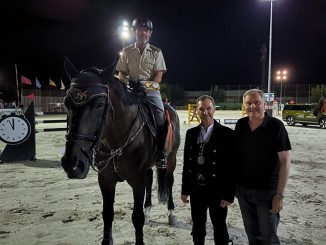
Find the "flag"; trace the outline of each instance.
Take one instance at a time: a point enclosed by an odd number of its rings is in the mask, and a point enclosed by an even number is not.
[[[53,80],[49,79],[49,85],[52,86],[56,87],[56,85]]]
[[[32,93],[26,96],[26,97],[31,100],[34,100],[35,98],[34,93]]]
[[[22,75],[21,78],[21,83],[23,84],[32,85],[32,84],[31,80],[26,77]]]
[[[37,78],[37,76],[35,80],[36,83],[36,87],[40,89],[41,88],[41,84]]]
[[[61,81],[61,86],[60,90],[65,90],[65,87],[62,81],[62,78]]]

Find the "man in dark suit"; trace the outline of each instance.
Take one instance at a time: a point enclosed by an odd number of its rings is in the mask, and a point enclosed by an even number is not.
[[[204,95],[197,99],[197,112],[201,120],[201,124],[199,126],[189,129],[186,134],[184,153],[184,161],[182,179],[181,200],[185,203],[189,203],[188,197],[190,197],[191,215],[193,221],[192,236],[195,245],[203,245],[205,242],[207,214],[207,209],[209,209],[210,216],[214,229],[214,238],[215,244],[223,245],[227,245],[229,241],[229,237],[226,224],[227,208],[233,201],[236,187],[233,176],[234,164],[234,152],[232,146],[234,143],[234,131],[227,127],[221,125],[214,119],[215,107],[215,103],[213,98],[207,95]]]

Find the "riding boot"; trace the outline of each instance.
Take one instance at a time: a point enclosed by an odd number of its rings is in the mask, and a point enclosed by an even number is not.
[[[167,163],[166,154],[164,151],[165,139],[165,129],[166,125],[164,124],[162,125],[157,125],[157,154],[156,163],[156,167],[161,168],[166,168],[166,161]]]

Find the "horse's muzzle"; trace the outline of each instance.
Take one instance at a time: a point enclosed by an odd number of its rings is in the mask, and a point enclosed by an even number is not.
[[[87,177],[89,171],[90,165],[87,159],[83,160],[76,159],[70,160],[67,159],[66,156],[63,156],[61,160],[61,164],[67,175],[69,179],[83,179]]]

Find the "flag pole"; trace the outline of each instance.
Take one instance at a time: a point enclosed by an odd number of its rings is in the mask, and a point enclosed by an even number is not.
[[[19,93],[19,88],[18,79],[17,68],[17,64],[15,64],[15,68],[16,78],[16,82],[17,92],[16,90],[17,94],[17,102],[16,100],[17,104],[16,102],[16,107],[20,104]]]
[[[37,90],[36,81],[37,77],[35,77],[35,96],[34,103],[34,107],[37,107]]]
[[[40,101],[40,107],[41,111],[43,111],[42,108],[42,93],[41,88],[43,87],[39,88],[39,93],[40,99],[39,97]]]
[[[49,86],[50,98],[50,102],[46,104],[48,104],[47,107],[48,105],[47,111],[49,111],[49,103],[52,103],[51,88],[51,80],[49,77]]]
[[[50,97],[50,101],[51,99],[51,79],[49,77],[49,87]]]

